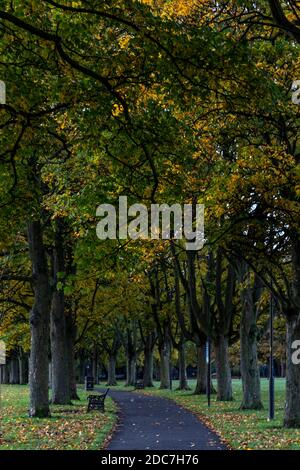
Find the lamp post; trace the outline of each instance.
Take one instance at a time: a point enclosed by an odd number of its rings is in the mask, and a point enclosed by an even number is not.
[[[274,330],[273,326],[274,316],[274,312],[273,295],[271,291],[270,298],[270,347],[269,370],[269,420],[273,420],[275,415],[274,390],[274,368],[273,347],[273,342]]]

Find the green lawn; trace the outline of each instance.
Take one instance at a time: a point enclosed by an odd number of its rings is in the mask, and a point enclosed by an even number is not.
[[[107,412],[103,414],[96,412],[86,413],[86,393],[80,388],[81,401],[71,406],[51,406],[52,417],[48,419],[31,419],[27,417],[28,397],[28,386],[1,385],[2,397],[0,412],[0,450],[13,449],[102,449],[105,441],[111,433],[116,421],[116,408],[109,396],[106,401]],[[155,388],[138,392],[156,394],[173,399],[181,405],[195,413],[209,426],[217,431],[221,437],[234,449],[300,449],[300,430],[287,430],[282,427],[284,408],[284,398],[285,380],[276,378],[276,420],[268,422],[268,380],[262,379],[262,393],[265,409],[260,411],[243,411],[239,409],[241,398],[241,381],[233,380],[234,396],[234,402],[217,402],[213,395],[211,409],[207,407],[206,397],[193,395],[192,391],[179,392],[175,390],[179,383],[173,380],[173,391],[158,390],[159,383],[155,383]],[[134,387],[126,387],[121,383],[112,389],[131,391]],[[195,385],[194,381],[189,381],[192,389]]]
[[[104,414],[94,411],[86,414],[86,393],[80,389],[79,393],[81,400],[70,406],[51,406],[51,418],[45,419],[30,419],[27,414],[28,404],[28,387],[17,385],[1,385],[0,432],[0,450],[46,450],[69,450],[102,449],[105,441],[111,433],[116,421],[116,407],[110,398],[106,398],[106,413]]]
[[[276,391],[275,420],[268,422],[268,379],[262,379],[262,395],[264,406],[264,410],[258,411],[245,411],[239,409],[242,395],[242,384],[240,380],[233,380],[234,402],[217,402],[215,396],[212,396],[211,408],[207,408],[207,401],[205,396],[197,396],[188,391],[183,392],[175,390],[179,382],[173,381],[173,391],[159,390],[156,383],[154,389],[147,389],[142,393],[147,393],[156,394],[173,399],[181,405],[197,414],[208,426],[216,430],[223,440],[224,440],[234,449],[300,449],[300,429],[286,429],[282,427],[284,411],[285,395],[285,379],[276,379]],[[190,385],[193,390],[195,383],[190,380]]]

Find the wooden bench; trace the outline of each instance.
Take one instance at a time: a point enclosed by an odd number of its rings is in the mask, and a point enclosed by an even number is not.
[[[144,389],[144,385],[143,381],[137,381],[135,384],[135,389]]]
[[[105,399],[108,393],[109,389],[107,389],[105,393],[100,395],[90,395],[87,397],[88,401],[87,413],[88,412],[92,410],[97,410],[103,412],[105,412]]]

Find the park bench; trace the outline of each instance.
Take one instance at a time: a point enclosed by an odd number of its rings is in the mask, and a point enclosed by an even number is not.
[[[137,381],[135,384],[135,389],[144,389],[144,385],[143,381]]]
[[[105,393],[100,395],[90,395],[87,397],[88,401],[87,413],[88,412],[92,410],[97,410],[103,412],[105,412],[105,399],[108,393],[109,389],[107,389]]]

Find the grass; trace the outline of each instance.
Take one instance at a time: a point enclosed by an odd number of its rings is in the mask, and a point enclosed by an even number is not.
[[[51,405],[51,418],[41,419],[29,418],[27,413],[29,396],[28,387],[19,385],[1,385],[0,431],[0,450],[94,450],[103,448],[105,441],[111,434],[117,418],[115,405],[109,396],[105,402],[106,410],[105,414],[94,411],[86,413],[86,393],[82,390],[78,390],[81,400],[69,406],[61,405]]]
[[[86,413],[86,394],[80,386],[79,391],[81,401],[71,406],[51,406],[52,417],[47,419],[30,419],[27,414],[28,400],[28,387],[16,385],[2,385],[2,399],[0,411],[0,450],[39,449],[99,449],[103,448],[105,441],[111,434],[116,421],[116,407],[109,396],[106,401],[107,412],[103,414],[96,412]],[[300,449],[300,429],[286,429],[282,427],[285,397],[285,379],[276,379],[276,390],[275,421],[268,422],[268,379],[262,379],[262,397],[265,409],[259,411],[239,410],[242,396],[242,385],[240,380],[233,380],[234,402],[217,402],[213,395],[211,408],[207,407],[206,396],[193,395],[193,391],[177,391],[178,382],[173,381],[173,390],[159,390],[159,384],[155,382],[155,388],[138,392],[158,395],[174,400],[180,405],[192,411],[204,422],[210,427],[218,432],[222,439],[233,449],[269,449],[286,450]],[[117,387],[110,387],[114,390],[121,390],[132,391],[134,387],[126,387],[121,381]],[[193,390],[195,381],[190,381],[190,385]]]
[[[239,408],[242,397],[242,384],[240,380],[233,380],[233,388],[234,400],[231,402],[217,402],[215,396],[212,396],[211,408],[208,408],[207,401],[205,396],[193,395],[193,391],[177,391],[178,382],[173,381],[173,391],[158,389],[159,384],[155,383],[155,388],[146,389],[143,393],[149,393],[169,398],[198,415],[200,419],[217,432],[226,443],[233,449],[243,449],[252,450],[257,449],[292,450],[300,449],[300,429],[285,429],[282,425],[284,412],[285,396],[285,379],[276,379],[275,383],[276,387],[275,398],[276,402],[275,407],[275,419],[272,421],[268,421],[268,379],[261,380],[264,409],[259,411],[241,410]],[[190,385],[193,390],[195,385],[194,381],[190,381]]]

